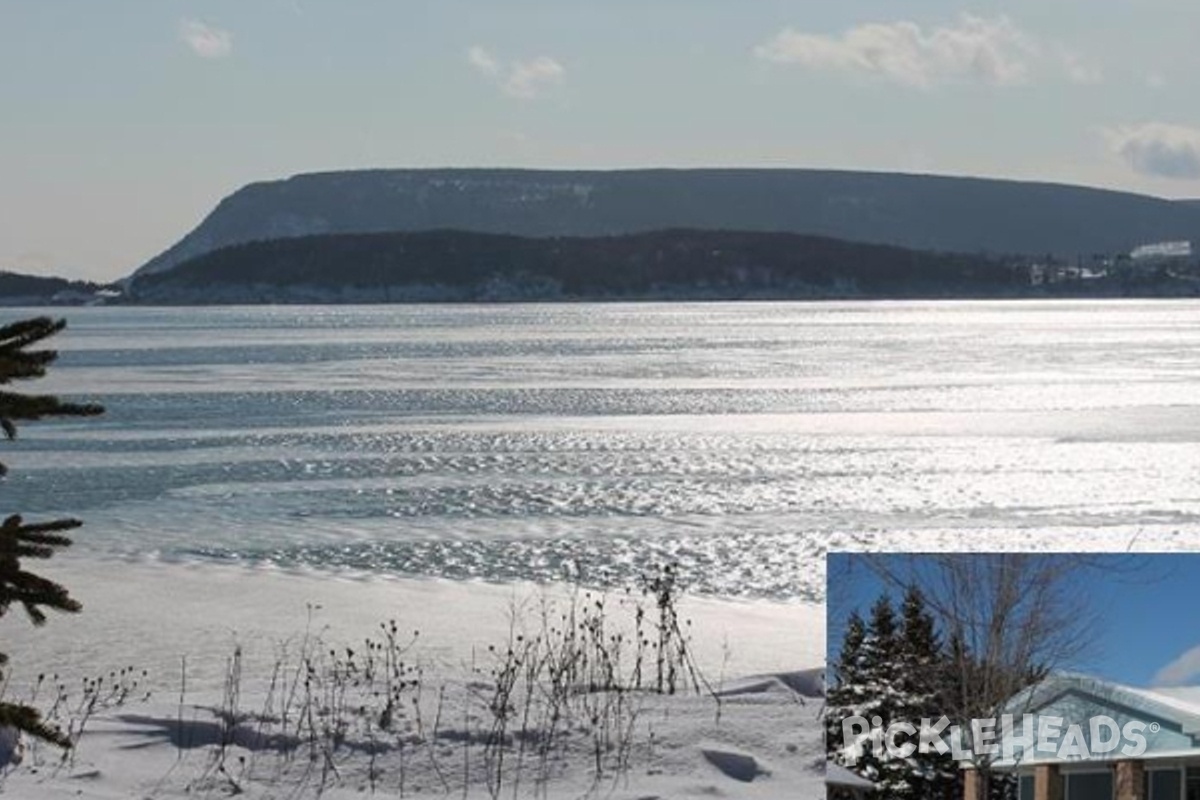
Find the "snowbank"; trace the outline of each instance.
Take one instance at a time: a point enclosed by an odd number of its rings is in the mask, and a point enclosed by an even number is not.
[[[558,611],[603,602],[612,624],[603,637],[629,632],[632,597],[591,594],[561,586],[540,587],[291,574],[268,570],[67,559],[46,566],[86,604],[82,615],[52,618],[45,628],[34,631],[16,612],[0,620],[15,672],[9,696],[19,697],[46,672],[37,704],[45,708],[57,692],[66,696],[58,711],[60,723],[82,729],[78,746],[65,763],[55,749],[29,742],[22,765],[11,767],[2,786],[10,798],[173,797],[240,794],[250,797],[356,796],[465,797],[671,797],[813,798],[823,795],[822,670],[796,668],[823,662],[825,613],[819,605],[686,598],[679,609],[693,660],[708,685],[701,691],[667,695],[632,687],[631,672],[622,672],[621,689],[572,685],[564,705],[577,719],[557,723],[543,689],[523,695],[519,675],[502,714],[493,713],[509,650],[549,629]],[[401,686],[391,706],[379,692],[369,693],[362,668],[366,640],[383,641],[391,630]],[[79,687],[83,678],[107,676],[90,712]]]

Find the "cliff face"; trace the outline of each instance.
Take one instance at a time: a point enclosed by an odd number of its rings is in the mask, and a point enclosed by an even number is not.
[[[1126,252],[1138,244],[1171,239],[1200,239],[1200,206],[1136,195],[1077,187],[979,179],[809,170],[677,170],[557,171],[463,169],[459,170],[377,170],[305,174],[282,180],[248,185],[222,201],[189,235],[139,269],[135,275],[159,272],[221,247],[252,241],[334,233],[396,232],[447,229],[537,237],[614,235],[670,228],[721,229],[802,233],[857,241],[943,251],[1075,255]]]

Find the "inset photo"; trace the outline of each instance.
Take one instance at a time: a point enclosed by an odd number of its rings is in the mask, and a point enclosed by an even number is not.
[[[909,554],[830,553],[827,560],[828,657],[826,722],[827,798],[932,800],[1200,800],[1200,554],[929,553]]]

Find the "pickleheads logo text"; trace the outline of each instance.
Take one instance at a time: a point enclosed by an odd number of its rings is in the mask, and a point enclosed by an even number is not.
[[[906,721],[892,722],[885,727],[880,717],[867,718],[857,715],[844,718],[841,725],[843,741],[843,763],[852,767],[869,750],[877,758],[906,758],[916,753],[950,754],[955,760],[972,761],[981,756],[1012,761],[1018,758],[1051,757],[1062,759],[1082,759],[1118,753],[1130,759],[1142,755],[1147,745],[1145,734],[1157,732],[1159,724],[1133,720],[1123,724],[1105,715],[1094,716],[1082,722],[1069,722],[1062,717],[1026,714],[1022,716],[1020,729],[1014,726],[1015,716],[1010,714],[996,718],[971,720],[966,726],[953,724],[944,716],[937,720],[923,718],[917,723]]]

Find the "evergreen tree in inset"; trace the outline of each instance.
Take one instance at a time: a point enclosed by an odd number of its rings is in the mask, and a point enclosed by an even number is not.
[[[10,515],[0,525],[0,617],[15,604],[22,607],[35,626],[46,622],[45,609],[76,613],[81,606],[62,585],[25,570],[21,559],[46,559],[72,542],[63,532],[80,526],[79,520],[63,519],[41,523],[25,523],[19,515]],[[14,381],[43,377],[46,369],[57,357],[56,351],[28,349],[63,329],[66,321],[39,317],[0,327],[0,386],[6,386]],[[16,421],[34,421],[48,417],[97,415],[104,411],[98,405],[65,403],[50,395],[23,395],[0,389],[0,428],[8,439],[16,438]],[[18,703],[0,702],[0,724],[64,746],[70,746],[62,732],[46,724],[34,708]],[[8,656],[0,652],[0,666],[7,664]],[[7,471],[0,463],[0,476]]]
[[[906,590],[902,611],[902,628],[898,658],[900,669],[897,678],[903,717],[919,728],[921,721],[926,718],[933,724],[945,714],[945,659],[933,617],[926,606],[924,595],[915,585]],[[918,751],[913,756],[912,791],[908,796],[914,800],[937,800],[953,796],[959,770],[951,754],[923,753]]]
[[[908,797],[910,765],[908,759],[890,758],[880,733],[903,712],[897,680],[899,673],[900,630],[889,598],[884,594],[871,608],[870,623],[865,623],[855,612],[849,619],[842,650],[835,668],[834,684],[827,693],[826,735],[828,757],[875,783],[881,797]],[[861,717],[871,729],[852,742],[844,742],[843,720],[855,716]]]
[[[867,679],[864,683],[866,702],[862,703],[863,715],[873,723],[878,717],[880,731],[884,733],[893,722],[910,721],[906,716],[906,699],[903,694],[902,679],[904,670],[901,631],[889,595],[883,594],[872,607],[868,632],[862,647],[864,671]],[[886,740],[880,739],[865,756],[866,767],[864,774],[875,782],[881,797],[909,798],[913,789],[912,772],[914,767],[913,758],[895,757],[888,752]]]
[[[866,634],[865,624],[857,612],[853,612],[849,618],[838,660],[832,667],[830,684],[827,690],[825,715],[827,755],[842,766],[849,766],[844,753],[847,744],[844,740],[843,721],[847,718],[860,714],[860,705],[864,698],[864,683],[865,677],[862,665],[862,647]]]

